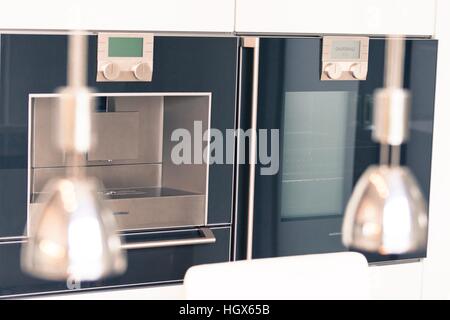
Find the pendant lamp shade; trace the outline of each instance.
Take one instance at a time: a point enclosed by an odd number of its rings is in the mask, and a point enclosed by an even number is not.
[[[29,273],[37,277],[52,280],[64,280],[69,278],[86,281],[96,280],[109,275],[123,272],[126,267],[126,260],[121,248],[121,241],[115,231],[116,227],[113,213],[103,205],[102,199],[98,195],[99,186],[97,181],[91,179],[62,178],[49,182],[47,188],[37,202],[42,204],[35,220],[35,225],[31,226],[29,240],[24,245],[22,251],[22,268]]]
[[[359,180],[347,205],[343,225],[343,243],[348,247],[368,252],[376,252],[382,254],[402,254],[425,249],[427,235],[427,209],[421,192],[414,177],[407,168],[398,166],[382,166],[370,166]]]

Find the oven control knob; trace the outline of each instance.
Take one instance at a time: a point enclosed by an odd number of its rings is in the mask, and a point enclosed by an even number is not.
[[[330,63],[326,65],[324,69],[325,73],[330,79],[335,80],[340,79],[340,78],[342,74],[342,70],[339,64],[334,63]]]
[[[363,71],[362,65],[359,63],[355,63],[350,66],[350,72],[353,77],[354,78],[358,80],[364,80],[365,78],[365,74]]]
[[[115,63],[110,62],[103,65],[102,65],[101,69],[105,78],[108,80],[114,80],[118,78],[120,74],[120,70],[119,66]]]
[[[135,76],[138,80],[145,81],[149,81],[151,77],[151,72],[152,72],[151,68],[149,64],[145,62],[143,62],[134,66],[133,69],[132,69]]]

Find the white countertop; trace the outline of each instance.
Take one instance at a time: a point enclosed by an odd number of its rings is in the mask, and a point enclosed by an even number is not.
[[[422,279],[422,262],[414,262],[395,265],[379,266],[374,266],[370,267],[370,277],[372,296],[375,299],[422,299],[421,289]],[[37,299],[41,300],[54,299],[61,300],[76,299],[74,300],[88,299],[125,300],[129,299],[144,300],[165,300],[184,299],[184,288],[182,284],[170,285],[163,285],[119,288],[86,290],[85,292],[53,294],[38,296],[29,296],[24,299]],[[276,269],[273,273],[276,274]]]
[[[95,300],[99,299],[112,300],[175,300],[184,298],[184,292],[182,283],[175,285],[163,285],[139,287],[129,287],[122,289],[119,288],[108,290],[101,289],[75,293],[56,294],[39,296],[28,297],[25,299],[40,300],[47,300],[51,299],[58,300]]]

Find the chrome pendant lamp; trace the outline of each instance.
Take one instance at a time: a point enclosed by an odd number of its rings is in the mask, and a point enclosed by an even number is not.
[[[391,37],[387,40],[385,70],[385,88],[375,91],[374,108],[374,128],[372,134],[372,139],[380,144],[380,164],[376,166],[370,166],[363,174],[357,183],[346,208],[343,225],[342,238],[344,245],[351,248],[368,252],[376,252],[384,255],[391,254],[403,254],[424,249],[427,241],[427,213],[426,204],[419,187],[413,175],[408,168],[400,165],[401,145],[408,139],[408,121],[410,105],[410,94],[403,87],[404,37]]]
[[[113,213],[105,206],[99,193],[100,183],[95,179],[86,175],[84,164],[86,155],[91,145],[91,114],[93,106],[92,92],[85,86],[86,78],[87,38],[78,32],[69,36],[68,65],[68,86],[59,91],[59,147],[64,151],[67,170],[65,177],[50,181],[46,186],[39,202],[43,203],[40,211],[36,213],[36,223],[30,227],[28,241],[23,245],[21,261],[23,270],[42,279],[59,280],[72,279],[80,281],[95,280],[109,275],[123,272],[126,267],[126,259],[121,247],[121,241],[117,234]]]

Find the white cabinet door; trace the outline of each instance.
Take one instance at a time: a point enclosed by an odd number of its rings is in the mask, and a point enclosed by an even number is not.
[[[431,192],[430,197],[429,212],[428,247],[427,258],[424,262],[424,273],[423,294],[425,299],[450,299],[450,218],[449,209],[450,153],[448,137],[450,136],[450,128],[449,124],[450,114],[450,98],[449,94],[450,74],[450,0],[438,0],[438,5],[436,29],[436,37],[439,41],[438,56],[436,91],[432,161]]]
[[[423,262],[414,262],[410,263],[398,264],[382,266],[373,266],[369,268],[371,288],[371,295],[372,299],[395,299],[411,299],[416,300],[422,298],[422,280]]]
[[[432,35],[434,31],[435,9],[435,0],[331,0],[317,0],[313,1],[297,0],[236,0],[236,31],[242,33],[250,32],[271,33],[288,33],[315,34],[319,33],[338,34],[395,34],[418,35]]]
[[[100,0],[74,0],[68,1],[46,0],[35,1],[23,0],[9,0],[2,7],[0,11],[0,29],[27,29],[60,30],[77,28],[92,30],[126,30],[190,32],[232,32],[234,28],[234,0],[130,0],[122,1]]]

